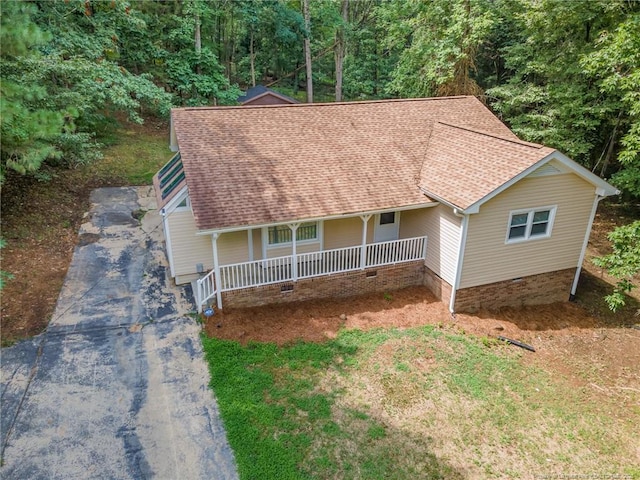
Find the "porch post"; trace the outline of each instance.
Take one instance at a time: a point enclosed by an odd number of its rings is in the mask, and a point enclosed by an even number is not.
[[[247,231],[248,237],[248,252],[249,260],[250,262],[254,261],[254,257],[253,236],[253,231],[250,227]]]
[[[217,240],[220,234],[218,233],[212,233],[212,245],[214,265],[214,272],[216,295],[217,305],[218,309],[222,309],[221,286],[222,286],[220,272],[218,254],[217,244]]]
[[[366,266],[366,251],[367,229],[369,219],[373,216],[370,214],[365,215],[361,215],[360,217],[363,221],[362,242],[361,250],[360,265],[360,270],[364,270]]]
[[[289,224],[288,226],[292,232],[292,262],[291,269],[292,279],[294,282],[297,281],[298,274],[297,269],[297,243],[296,239],[297,235],[297,230],[301,223],[296,223],[294,224]]]

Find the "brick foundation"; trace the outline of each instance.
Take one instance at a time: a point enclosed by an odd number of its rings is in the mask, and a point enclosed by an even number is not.
[[[424,284],[443,304],[449,305],[452,291],[452,286],[428,268],[425,267]]]
[[[540,305],[568,300],[576,268],[563,270],[536,275],[480,286],[462,289],[458,290],[456,294],[455,308],[456,312],[467,312],[472,313],[480,309],[495,309],[506,306]]]
[[[391,291],[410,286],[423,285],[425,268],[423,262],[413,262],[404,264],[371,268],[365,270],[299,280],[295,282],[289,282],[226,292],[222,292],[222,303],[224,308],[237,308],[302,301],[324,298],[357,296],[370,293]],[[292,287],[292,290],[282,290]]]

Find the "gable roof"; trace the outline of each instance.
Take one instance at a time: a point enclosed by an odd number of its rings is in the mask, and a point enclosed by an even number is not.
[[[277,98],[281,103],[290,104],[299,103],[299,101],[293,98],[278,92],[262,85],[256,85],[246,91],[244,95],[242,95],[237,98],[238,103],[243,104],[252,103],[258,101],[261,97],[270,96]]]
[[[435,122],[430,141],[425,153],[425,160],[420,174],[419,185],[424,192],[462,209],[466,209],[527,169],[553,153],[554,149],[537,144],[525,142],[513,137],[491,134],[442,122]]]
[[[464,96],[418,99],[335,103],[229,107],[180,108],[172,110],[172,123],[180,151],[197,230],[207,231],[294,221],[391,209],[409,208],[441,201],[462,209],[473,209],[512,182],[559,153],[550,148],[521,141],[475,97]],[[608,184],[588,172],[587,180],[600,186]],[[578,166],[564,157],[570,165]]]

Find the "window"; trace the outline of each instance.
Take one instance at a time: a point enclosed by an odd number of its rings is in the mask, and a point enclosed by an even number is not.
[[[176,209],[186,209],[190,208],[190,203],[189,198],[187,195],[176,207]]]
[[[271,245],[287,244],[292,242],[292,230],[286,225],[280,225],[282,226],[268,227],[268,244]],[[306,223],[301,223],[296,232],[296,242],[314,241],[318,239],[318,226],[317,222],[304,222]]]
[[[385,213],[381,213],[380,216],[380,225],[392,224],[395,223],[395,212],[387,212]]]
[[[185,175],[183,169],[180,152],[177,152],[171,160],[164,165],[158,174],[159,185],[161,189],[161,198],[164,199],[185,179]]]
[[[511,243],[539,238],[545,238],[550,236],[555,214],[556,206],[552,207],[543,207],[535,209],[514,211],[510,213],[510,217],[506,242]]]

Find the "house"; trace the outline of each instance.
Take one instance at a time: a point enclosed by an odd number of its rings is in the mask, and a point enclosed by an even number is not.
[[[164,228],[171,275],[178,284],[193,282],[198,306],[246,306],[386,291],[412,285],[426,285],[454,312],[513,305],[550,303],[574,296],[596,208],[600,199],[620,192],[553,148],[521,141],[474,96],[455,97],[339,103],[228,107],[179,108],[172,111],[171,146],[178,154],[154,176],[154,183]]]
[[[251,88],[237,99],[238,103],[245,106],[256,105],[290,104],[300,103],[299,101],[262,85],[258,85]]]

